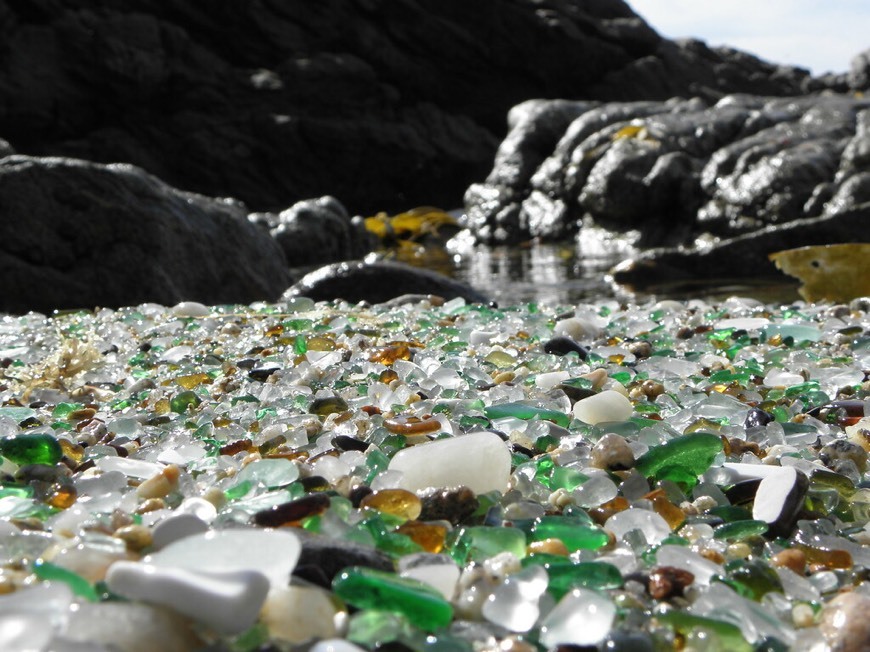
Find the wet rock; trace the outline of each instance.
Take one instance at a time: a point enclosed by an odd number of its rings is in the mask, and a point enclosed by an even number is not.
[[[502,3],[469,3],[461,8],[435,0],[337,2],[327,11],[311,11],[307,5],[263,2],[195,5],[178,0],[134,0],[122,3],[34,0],[2,3],[0,29],[0,130],[20,152],[133,163],[179,187],[210,195],[238,197],[254,210],[265,211],[329,192],[362,214],[426,204],[456,206],[469,182],[484,177],[504,129],[504,116],[510,107],[535,96],[616,100],[698,95],[712,100],[725,92],[797,94],[809,78],[807,71],[772,65],[728,48],[709,48],[697,41],[664,40],[621,0],[540,4],[531,0]],[[422,47],[449,34],[450,47]],[[226,25],[233,25],[232,39],[226,37]]]
[[[342,204],[335,197],[325,196],[320,198],[301,201],[277,215],[270,213],[257,213],[250,216],[251,220],[267,227],[284,252],[290,267],[302,267],[358,258],[371,251],[375,243],[374,236],[367,231],[361,217],[351,218]]]
[[[272,239],[246,219],[247,211],[238,202],[201,196],[177,190],[136,167],[121,164],[103,165],[70,159],[42,158],[17,155],[0,159],[0,271],[7,285],[0,299],[0,311],[20,312],[101,306],[112,307],[149,302],[173,305],[187,299],[207,304],[240,303],[276,299],[291,281],[283,254]]]
[[[328,265],[308,274],[287,290],[283,298],[308,297],[316,301],[342,299],[354,303],[361,301],[372,303],[381,303],[405,294],[427,294],[438,295],[446,299],[461,297],[471,303],[488,303],[488,298],[467,285],[435,272],[395,262],[361,262],[355,261]]]
[[[677,247],[652,249],[622,263],[612,271],[613,281],[636,290],[643,290],[662,285],[682,284],[688,288],[712,280],[782,278],[768,257],[771,253],[808,244],[833,244],[852,241],[861,233],[870,217],[870,202],[846,211],[824,216],[796,220],[783,225],[772,225],[756,231],[723,240],[708,248],[681,248]]]
[[[511,131],[499,150],[494,167],[484,183],[472,185],[465,195],[468,225],[478,239],[489,242],[519,242],[533,237],[555,241],[572,235],[592,224],[617,232],[637,232],[633,241],[642,248],[688,244],[703,232],[728,237],[804,218],[845,211],[865,201],[870,191],[861,175],[867,168],[868,99],[835,95],[777,98],[751,95],[730,95],[712,103],[701,98],[595,104],[559,100],[528,102],[512,109]]]

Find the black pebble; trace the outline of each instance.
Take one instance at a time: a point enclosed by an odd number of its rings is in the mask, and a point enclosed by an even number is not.
[[[764,426],[774,421],[773,415],[757,407],[753,407],[749,411],[744,421],[744,428],[749,428],[761,426]]]
[[[557,336],[545,342],[543,346],[544,352],[561,356],[576,352],[581,360],[585,360],[588,355],[588,350],[572,339],[564,336]]]

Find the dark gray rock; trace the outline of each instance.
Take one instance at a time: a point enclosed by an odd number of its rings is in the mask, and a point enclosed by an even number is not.
[[[353,261],[328,265],[308,274],[287,290],[283,297],[285,300],[296,296],[308,297],[316,301],[342,299],[352,303],[363,301],[371,303],[382,303],[406,294],[434,295],[449,299],[460,297],[471,303],[487,303],[489,298],[465,284],[438,273],[391,261],[367,262]]]
[[[16,155],[0,159],[0,273],[5,287],[0,295],[0,310],[13,312],[44,311],[66,308],[116,307],[150,301],[170,305],[186,299],[212,304],[275,300],[291,281],[284,256],[275,241],[247,219],[247,210],[236,200],[210,198],[176,190],[138,168],[123,164],[103,165],[63,158],[38,158]]]
[[[687,287],[709,284],[711,280],[723,283],[729,280],[752,278],[782,278],[767,255],[777,251],[811,244],[818,245],[865,241],[866,226],[870,223],[870,202],[851,209],[819,217],[801,219],[782,225],[771,225],[759,230],[724,240],[708,248],[668,248],[652,249],[619,265],[611,274],[615,282],[638,291],[643,291],[679,283]]]
[[[352,566],[361,566],[383,571],[391,572],[395,570],[392,560],[385,554],[372,547],[351,541],[331,538],[301,532],[300,537],[302,545],[299,559],[293,571],[294,576],[307,580],[325,588],[331,588],[332,579],[346,568]]]
[[[376,244],[376,238],[366,230],[363,218],[358,216],[351,218],[342,204],[335,197],[325,196],[320,198],[300,201],[279,214],[269,213],[255,213],[250,216],[251,220],[267,227],[284,252],[290,267],[302,267],[358,258],[370,252]]]
[[[21,154],[70,156],[102,162],[123,161],[137,165],[177,187],[209,195],[238,197],[255,211],[274,211],[305,198],[333,194],[355,213],[396,212],[418,205],[458,206],[468,183],[484,178],[504,129],[504,116],[511,106],[538,97],[619,101],[696,95],[712,101],[731,91],[782,96],[800,93],[810,77],[806,71],[769,64],[733,49],[709,48],[700,42],[664,40],[621,0],[479,0],[332,0],[325,3],[219,0],[198,3],[185,0],[0,0],[0,130]]]
[[[861,174],[870,168],[870,101],[846,96],[831,95],[777,99],[742,95],[724,97],[712,106],[700,99],[599,104],[557,101],[527,102],[512,109],[512,131],[501,145],[493,169],[484,183],[472,185],[466,193],[467,224],[477,238],[487,242],[519,242],[532,238],[559,240],[577,234],[585,220],[616,232],[640,231],[639,247],[676,245],[689,242],[704,232],[728,237],[776,224],[848,208],[864,201],[865,192]]]

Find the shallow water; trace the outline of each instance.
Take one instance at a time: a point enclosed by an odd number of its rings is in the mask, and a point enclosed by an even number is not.
[[[442,249],[431,249],[408,252],[399,257],[406,262],[438,271],[465,282],[488,295],[500,305],[513,305],[531,302],[564,305],[609,298],[640,302],[650,298],[695,299],[715,300],[737,295],[755,298],[766,303],[786,303],[798,300],[797,285],[786,277],[781,280],[763,279],[759,281],[724,279],[717,283],[692,284],[687,283],[662,286],[650,293],[635,293],[610,281],[607,276],[610,269],[628,256],[624,251],[597,251],[590,255],[575,244],[530,243],[518,246],[490,246],[478,244],[454,254]]]

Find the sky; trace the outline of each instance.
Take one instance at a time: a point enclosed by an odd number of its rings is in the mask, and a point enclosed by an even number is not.
[[[712,46],[727,45],[750,52],[771,62],[795,65],[808,69],[815,75],[847,71],[852,57],[859,52],[870,48],[870,0],[627,0],[631,7],[662,35],[669,38],[696,37]]]

